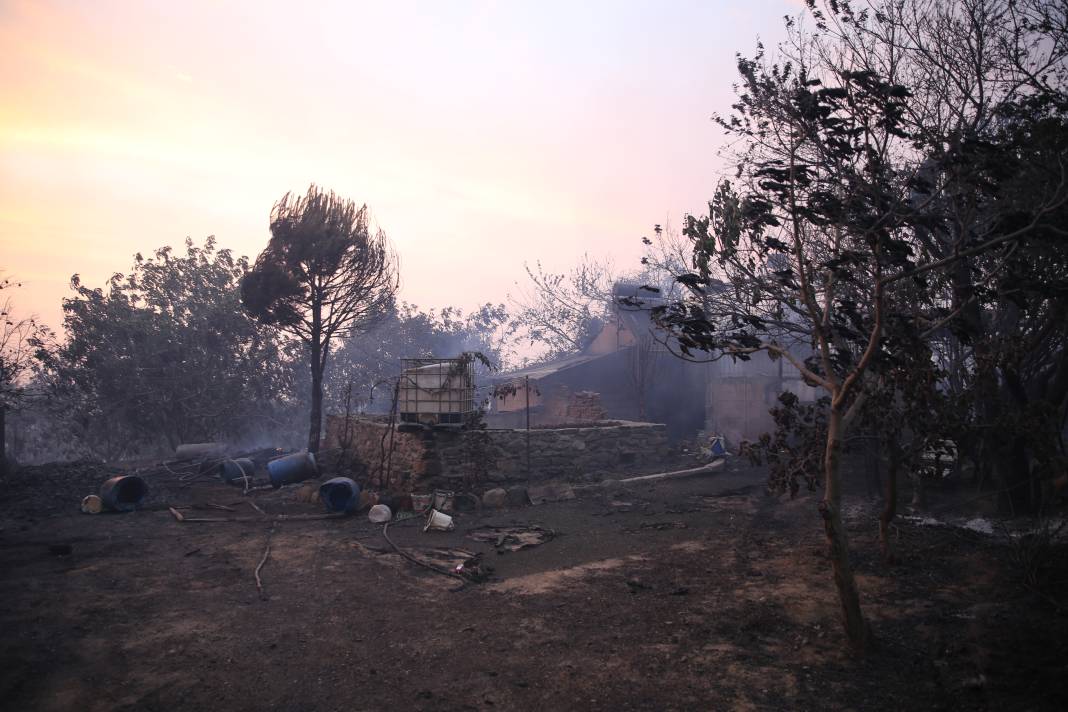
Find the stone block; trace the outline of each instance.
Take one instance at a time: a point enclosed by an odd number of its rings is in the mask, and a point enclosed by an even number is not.
[[[508,503],[508,492],[503,488],[494,488],[485,492],[482,497],[482,503],[484,507],[497,509],[504,508]]]
[[[508,505],[514,507],[527,506],[530,502],[527,488],[525,486],[517,485],[507,488],[507,497]]]

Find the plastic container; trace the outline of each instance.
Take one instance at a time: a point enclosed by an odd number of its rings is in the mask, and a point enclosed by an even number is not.
[[[435,509],[431,509],[424,528],[424,532],[431,530],[451,531],[456,527],[452,517]]]
[[[100,498],[105,508],[116,511],[133,511],[139,507],[148,493],[148,488],[143,478],[133,475],[111,477],[101,486]]]
[[[344,477],[335,477],[322,484],[319,489],[320,497],[328,510],[334,512],[352,512],[357,509],[360,499],[360,488],[354,480]]]
[[[368,514],[369,521],[376,523],[382,523],[389,522],[392,518],[392,512],[388,506],[380,504],[378,504],[371,507]]]
[[[236,480],[243,480],[246,476],[250,479],[253,477],[255,466],[252,460],[247,458],[239,459],[228,459],[219,464],[217,470],[220,477],[223,481],[229,484]]]
[[[447,512],[453,510],[454,492],[452,491],[440,490],[435,490],[433,494],[433,500],[432,507],[437,510]]]
[[[267,468],[270,482],[273,487],[278,488],[284,485],[304,481],[318,476],[318,470],[314,455],[309,452],[299,452],[272,460],[267,463]]]

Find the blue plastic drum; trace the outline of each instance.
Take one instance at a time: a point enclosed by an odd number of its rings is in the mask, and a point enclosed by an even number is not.
[[[344,477],[335,477],[322,484],[319,491],[322,500],[329,511],[336,512],[353,512],[358,508],[360,490],[359,486],[354,480]]]
[[[225,460],[218,466],[218,472],[222,480],[228,484],[236,480],[244,480],[245,477],[252,478],[255,470],[255,465],[251,459],[243,458],[235,460],[231,459]]]
[[[309,452],[300,452],[274,459],[267,463],[268,475],[272,486],[278,488],[284,485],[304,481],[318,476],[318,471],[314,455]]]

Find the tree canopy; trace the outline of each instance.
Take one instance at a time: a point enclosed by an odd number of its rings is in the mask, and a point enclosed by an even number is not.
[[[391,308],[399,284],[396,257],[383,230],[371,228],[368,208],[312,185],[304,196],[288,193],[272,207],[269,242],[241,283],[241,300],[249,314],[263,323],[277,327],[301,341],[307,347],[311,374],[311,407],[308,444],[309,450],[318,451],[322,426],[323,379],[333,338],[362,332]]]
[[[74,274],[70,284],[76,295],[64,301],[66,340],[44,356],[45,375],[63,411],[56,413],[92,453],[113,458],[189,442],[218,439],[241,440],[283,430],[294,375],[271,330],[260,325],[240,310],[238,283],[248,266],[245,258],[235,259],[229,250],[216,250],[214,238],[208,238],[201,247],[187,239],[184,255],[164,246],[147,258],[138,253],[128,274],[115,273],[104,288],[89,288]]]
[[[737,182],[720,184],[704,215],[688,217],[684,232],[694,245],[690,271],[677,277],[690,291],[689,298],[654,308],[659,321],[676,335],[683,357],[745,359],[758,350],[791,361],[807,380],[827,393],[826,426],[809,430],[822,441],[818,478],[825,489],[821,507],[847,632],[855,648],[864,649],[867,635],[848,558],[848,542],[841,521],[840,459],[846,435],[874,400],[898,403],[906,393],[929,412],[933,401],[925,395],[946,387],[949,378],[923,365],[955,359],[957,382],[970,384],[974,395],[973,422],[990,434],[987,450],[1010,488],[1024,464],[1018,455],[1044,431],[1048,451],[1064,423],[1064,275],[1063,221],[1068,192],[1062,146],[1066,132],[1066,9],[1049,3],[962,0],[951,3],[900,0],[858,10],[849,2],[808,3],[816,28],[810,32],[789,21],[790,39],[771,60],[760,47],[753,58],[739,57],[740,82],[732,115],[716,119],[739,145]],[[1049,427],[1024,433],[1013,427],[1002,404],[1021,374],[1034,378],[1031,398],[1041,389]],[[922,373],[926,391],[906,378]],[[1018,402],[1027,402],[1027,388],[1017,386]],[[1027,357],[1009,344],[1028,344]],[[800,344],[811,356],[796,355]]]

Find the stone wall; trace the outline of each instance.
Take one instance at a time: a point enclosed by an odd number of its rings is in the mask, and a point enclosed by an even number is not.
[[[365,469],[371,485],[388,489],[411,490],[411,481],[436,474],[433,453],[428,444],[432,439],[433,430],[407,432],[402,429],[393,428],[391,445],[391,429],[387,422],[355,417],[348,419],[347,434],[345,417],[328,415],[326,419],[326,432],[323,449],[348,449]],[[387,463],[389,466],[390,482],[383,481]]]
[[[610,420],[608,413],[602,402],[601,393],[585,390],[573,393],[566,385],[558,384],[549,388],[531,393],[537,396],[530,409],[530,423],[539,428],[549,426],[561,428],[572,426],[594,425],[599,422]],[[509,410],[495,410],[486,414],[486,421],[494,429],[524,428],[527,415],[525,408],[514,409],[515,401],[508,403]],[[522,389],[519,397],[523,396]]]
[[[570,396],[565,414],[567,423],[594,422],[607,420],[607,413],[601,402],[600,394],[593,391],[581,391]]]
[[[439,428],[410,430],[404,426],[394,430],[390,489],[409,490],[444,486],[456,489],[486,487],[509,483],[558,479],[573,481],[589,481],[666,469],[673,454],[664,425],[621,421],[613,421],[589,426],[532,429],[529,433],[530,468],[528,479],[527,456],[527,431],[493,429],[470,431]],[[389,449],[390,426],[386,423],[356,418],[349,420],[349,447],[366,467],[372,486],[386,487],[381,474],[386,468],[382,466],[383,434],[387,454]],[[328,416],[325,448],[338,448],[344,444],[345,426],[344,417]],[[471,464],[476,458],[482,467]]]

